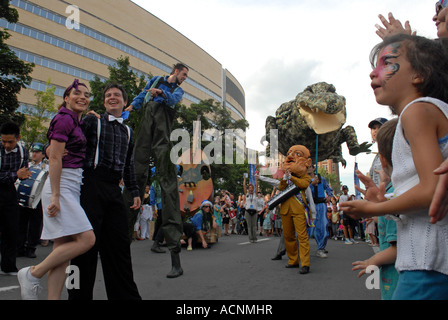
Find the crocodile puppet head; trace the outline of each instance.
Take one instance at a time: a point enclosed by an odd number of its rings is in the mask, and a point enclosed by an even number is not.
[[[346,120],[346,102],[345,97],[338,95],[334,86],[325,82],[321,82],[309,86],[302,92],[298,94],[294,100],[285,103],[280,106],[276,112],[276,118],[269,116],[266,120],[266,140],[270,142],[270,129],[278,129],[278,151],[285,156],[292,145],[303,145],[308,148],[311,153],[311,157],[315,157],[316,151],[316,143],[318,146],[318,161],[322,161],[327,159],[331,159],[336,162],[341,162],[345,168],[346,162],[342,156],[341,144],[346,142],[349,149],[350,154],[354,156],[362,152],[368,152],[371,145],[366,142],[360,145],[358,143],[356,133],[353,127],[349,126],[342,128]],[[270,146],[268,144],[267,151],[269,155]]]

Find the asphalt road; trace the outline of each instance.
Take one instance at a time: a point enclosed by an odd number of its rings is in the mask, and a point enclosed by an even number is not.
[[[166,300],[175,301],[234,301],[243,300],[272,301],[295,300],[380,300],[380,291],[375,289],[369,290],[366,286],[366,276],[360,279],[357,278],[357,272],[351,271],[351,263],[356,260],[364,260],[374,254],[372,248],[363,242],[353,245],[347,245],[342,241],[328,240],[328,258],[320,258],[315,255],[317,243],[311,238],[311,264],[310,273],[305,275],[298,274],[298,269],[286,269],[287,257],[279,261],[272,261],[279,242],[279,237],[260,237],[257,244],[248,243],[248,237],[244,235],[222,236],[210,249],[182,250],[181,259],[184,275],[175,279],[169,279],[165,277],[171,268],[170,253],[158,254],[150,252],[152,241],[148,240],[135,242],[131,245],[133,259],[134,277],[143,300],[156,301]],[[20,291],[16,277],[2,275],[0,279],[0,300],[20,300]],[[40,262],[49,252],[51,247],[38,247],[36,259],[17,258],[18,269]],[[107,300],[100,268],[98,268],[97,283],[94,294],[94,300]],[[40,298],[44,300],[46,296],[46,281],[42,280],[43,289]],[[64,289],[62,299],[66,299],[67,295]]]

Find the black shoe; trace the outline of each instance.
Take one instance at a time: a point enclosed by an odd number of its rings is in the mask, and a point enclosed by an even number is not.
[[[276,256],[271,259],[272,260],[282,260],[282,256],[279,254],[276,255]]]
[[[292,265],[288,264],[284,267],[287,268],[299,268],[299,265],[298,264]]]
[[[183,275],[183,270],[180,264],[180,256],[178,252],[171,252],[172,268],[172,270],[167,274],[167,278],[176,278],[182,275]]]
[[[300,268],[299,273],[301,274],[305,274],[309,273],[310,268],[308,267],[310,266],[304,266]]]
[[[151,251],[157,253],[166,253],[166,251],[161,248],[159,243],[155,241],[152,247],[151,246]]]

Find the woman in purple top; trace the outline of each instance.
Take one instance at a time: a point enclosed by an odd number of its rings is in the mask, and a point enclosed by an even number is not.
[[[66,279],[66,270],[69,265],[70,260],[88,251],[95,244],[95,237],[90,223],[84,211],[80,205],[80,190],[82,179],[82,170],[86,146],[86,139],[80,127],[81,114],[87,110],[89,103],[90,93],[85,85],[75,80],[71,86],[64,92],[64,102],[60,107],[58,113],[51,122],[47,135],[50,141],[51,150],[49,156],[49,176],[42,192],[42,206],[44,210],[44,224],[41,238],[54,240],[53,250],[44,261],[37,265],[21,269],[18,273],[18,277],[21,288],[22,299],[29,300],[37,300],[40,287],[39,280],[48,272],[48,300],[59,299]],[[64,156],[65,149],[68,153]]]

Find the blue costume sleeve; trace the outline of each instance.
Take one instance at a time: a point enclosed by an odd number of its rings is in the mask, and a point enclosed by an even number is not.
[[[333,191],[332,189],[328,184],[325,178],[323,176],[322,179],[323,185],[327,195],[332,197],[333,195]]]
[[[142,104],[145,98],[148,91],[151,87],[157,77],[153,77],[146,85],[142,92],[138,93],[140,94],[136,96],[131,104],[135,110],[139,110],[142,106]]]
[[[167,87],[161,87],[163,88],[158,88],[162,90],[166,98],[166,104],[171,107],[175,105],[181,101],[183,97],[184,92],[181,88],[177,88],[172,94],[169,90],[164,89]]]

